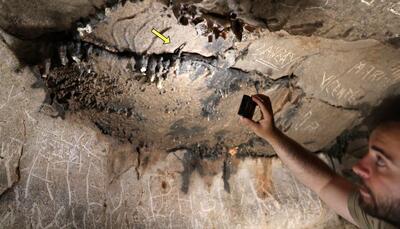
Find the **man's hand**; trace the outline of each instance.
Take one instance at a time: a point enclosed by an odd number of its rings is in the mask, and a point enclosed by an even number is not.
[[[259,136],[268,141],[275,151],[278,156],[296,177],[301,182],[318,194],[321,199],[343,217],[354,223],[354,221],[349,212],[347,206],[347,200],[349,195],[353,188],[353,185],[342,177],[338,175],[327,166],[322,160],[276,128],[274,121],[272,108],[270,100],[267,96],[260,94],[252,95],[252,99],[259,106],[262,114],[261,120],[255,121],[241,117],[240,122],[255,132]]]
[[[271,103],[271,102],[268,96],[261,94],[251,95],[253,101],[257,103],[257,104],[260,108],[261,112],[261,119],[258,121],[254,121],[250,119],[241,116],[240,118],[240,122],[248,128],[255,132],[257,135],[265,139],[268,139],[275,134],[276,130]]]

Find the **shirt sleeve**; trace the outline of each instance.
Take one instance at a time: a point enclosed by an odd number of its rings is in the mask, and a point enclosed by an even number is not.
[[[359,192],[356,190],[349,195],[348,202],[348,209],[354,221],[358,224],[360,228],[364,229],[395,229],[396,227],[382,220],[373,217],[369,215],[360,207],[359,200],[360,196]]]

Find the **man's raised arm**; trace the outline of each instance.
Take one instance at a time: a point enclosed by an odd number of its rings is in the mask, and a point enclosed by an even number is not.
[[[252,130],[259,136],[270,143],[279,157],[297,179],[306,186],[318,194],[323,201],[337,213],[351,222],[355,223],[348,210],[347,204],[347,200],[351,191],[354,188],[352,184],[329,168],[322,160],[315,155],[287,136],[275,127],[272,108],[270,100],[267,96],[260,94],[252,95],[252,99],[259,106],[262,114],[262,119],[257,122],[240,116],[240,122],[244,125]]]

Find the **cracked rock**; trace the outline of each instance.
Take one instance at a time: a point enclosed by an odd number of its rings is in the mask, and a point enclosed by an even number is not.
[[[87,34],[81,38],[86,41],[100,44],[102,46],[106,46],[119,51],[129,51],[137,53],[157,54],[164,53],[172,53],[184,43],[183,51],[198,53],[204,56],[212,56],[229,48],[232,44],[232,39],[228,37],[225,39],[220,37],[213,42],[208,42],[207,37],[197,35],[195,28],[191,26],[185,26],[178,23],[171,9],[159,2],[149,1],[143,1],[134,3],[129,2],[123,7],[118,8],[110,14],[107,23],[99,23],[91,34]],[[159,30],[159,32],[172,39],[170,44],[164,45],[162,41],[150,33],[153,28]]]
[[[27,2],[19,0],[15,1],[4,1],[0,3],[0,27],[8,32],[21,38],[30,39],[38,38],[44,34],[51,32],[61,32],[70,29],[75,21],[80,19],[82,17],[86,17],[94,13],[96,9],[105,4],[106,0],[86,0],[69,2],[68,7],[65,6],[66,1],[58,0],[53,2],[49,2],[45,0],[35,0]]]
[[[26,137],[26,128],[27,122],[26,118],[19,118],[25,116],[24,111],[16,108],[15,104],[19,104],[22,106],[29,106],[25,98],[25,91],[22,87],[22,83],[13,80],[7,77],[16,75],[18,71],[18,62],[4,43],[0,43],[0,52],[2,56],[11,57],[0,65],[0,71],[3,76],[1,84],[3,88],[0,92],[0,166],[1,170],[0,175],[0,195],[20,180],[20,162],[25,149]],[[24,77],[24,74],[20,74],[19,78]],[[15,114],[10,117],[9,113]]]

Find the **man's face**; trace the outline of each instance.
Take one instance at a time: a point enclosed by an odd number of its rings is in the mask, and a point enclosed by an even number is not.
[[[369,141],[369,149],[368,154],[363,157],[353,168],[354,172],[362,178],[363,184],[360,188],[360,192],[361,196],[360,201],[361,207],[373,216],[398,224],[400,220],[400,122],[390,122],[379,126],[372,132]]]

